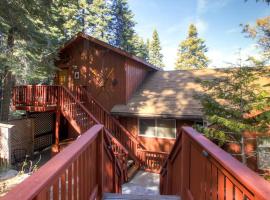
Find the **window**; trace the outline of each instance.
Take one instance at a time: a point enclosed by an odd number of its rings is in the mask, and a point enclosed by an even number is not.
[[[175,138],[176,136],[176,121],[173,119],[153,119],[141,118],[143,119],[139,119],[139,135],[144,136],[154,137],[167,138]]]
[[[139,124],[140,130],[140,135],[149,136],[155,136],[155,119],[141,119],[139,120],[140,126]]]

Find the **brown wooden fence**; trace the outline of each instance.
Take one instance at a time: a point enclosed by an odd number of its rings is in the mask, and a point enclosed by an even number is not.
[[[121,188],[121,172],[113,153],[106,145],[104,141],[104,131],[102,125],[95,125],[84,134],[49,161],[36,172],[8,193],[2,200],[10,200],[21,199],[19,200],[38,199],[76,199],[81,200],[96,199],[94,198],[101,199],[103,192],[120,192]]]
[[[190,127],[183,127],[172,150],[161,171],[160,178],[160,190],[161,194],[169,194],[180,195],[185,200],[191,199],[196,200],[206,200],[210,199],[217,200],[266,200],[270,198],[270,184],[248,168],[203,136]]]

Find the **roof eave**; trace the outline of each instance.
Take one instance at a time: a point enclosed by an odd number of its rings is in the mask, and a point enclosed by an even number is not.
[[[156,71],[163,71],[162,69],[151,64],[145,61],[140,58],[129,53],[119,48],[117,48],[109,44],[95,38],[85,34],[85,33],[80,32],[78,33],[63,45],[63,46],[59,48],[58,52],[60,52],[67,48],[68,47],[76,40],[80,37],[84,39],[88,40],[103,47],[107,48],[119,54],[129,58],[140,63],[141,63],[146,66]]]
[[[203,115],[190,115],[184,114],[180,115],[170,114],[157,114],[145,113],[141,113],[123,112],[111,112],[112,115],[114,115],[126,117],[142,117],[149,118],[165,118],[182,119],[187,119],[192,120],[203,119]]]

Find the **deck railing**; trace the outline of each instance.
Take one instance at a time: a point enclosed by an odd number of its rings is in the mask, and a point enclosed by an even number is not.
[[[50,108],[56,110],[60,108],[61,112],[64,116],[78,133],[83,133],[95,124],[104,124],[105,129],[114,137],[118,140],[118,144],[115,139],[110,141],[113,143],[113,149],[119,160],[121,155],[125,156],[125,159],[121,158],[121,163],[127,162],[127,157],[129,156],[135,161],[149,171],[158,172],[158,170],[163,163],[165,154],[161,154],[160,152],[148,151],[141,141],[133,135],[112,116],[103,106],[82,87],[74,87],[73,89],[69,89],[64,86],[32,85],[25,86],[18,86],[13,89],[13,105],[18,109],[24,109],[34,111],[44,111]],[[126,173],[126,169],[123,167],[123,173]],[[128,155],[125,153],[128,149]]]
[[[13,106],[30,106],[41,107],[56,106],[57,100],[57,90],[58,86],[40,85],[28,85],[24,86],[20,86],[14,87],[13,92]]]
[[[59,101],[59,105],[61,109],[63,114],[69,121],[73,126],[79,133],[83,133],[84,132],[95,124],[100,124],[100,123],[92,113],[80,102],[78,98],[74,96],[72,92],[65,87],[63,86],[59,86],[59,93],[58,91],[59,97],[58,96]],[[121,169],[123,176],[123,181],[127,181],[127,164],[128,152],[122,144],[116,140],[108,130],[104,127],[106,134],[106,138],[109,143],[110,147],[113,151],[116,157],[119,161]]]
[[[20,184],[14,188],[1,199],[4,200],[11,200],[15,199],[28,200],[33,199],[37,200],[62,199],[79,199],[77,200],[101,199],[103,192],[119,192],[121,189],[121,176],[116,160],[112,151],[108,149],[104,141],[104,133],[102,125],[95,125],[75,141],[54,157],[43,166],[36,172]]]
[[[267,200],[270,196],[270,184],[251,170],[242,164],[230,155],[221,149],[213,143],[190,127],[183,127],[172,150],[161,171],[160,180],[160,190],[161,194],[167,194],[180,195],[185,200],[191,199],[196,200],[206,200],[210,199],[229,200]]]
[[[168,153],[164,152],[160,152],[147,150],[139,149],[137,154],[139,159],[141,162],[141,167],[146,171],[157,173],[159,173],[162,167],[162,166],[167,158],[168,157]]]
[[[119,121],[114,118],[107,109],[102,106],[92,95],[83,88],[80,90],[77,89],[77,93],[84,94],[82,95],[77,94],[76,96],[77,96],[81,97],[83,102],[86,107],[97,119],[100,123],[104,124],[104,125],[117,140],[130,152],[135,160],[137,159],[136,154],[137,156],[137,149],[142,148],[142,149],[146,149],[146,147],[134,136],[124,127],[119,123]]]

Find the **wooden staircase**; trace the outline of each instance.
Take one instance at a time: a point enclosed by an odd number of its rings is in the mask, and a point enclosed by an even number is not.
[[[103,197],[104,200],[181,200],[179,196],[171,195],[143,195],[125,194],[107,193],[105,193]]]
[[[23,86],[18,86],[13,88],[13,108],[17,110],[22,110],[39,112],[56,111],[58,120],[60,117],[60,112],[65,117],[76,131],[80,134],[85,132],[95,124],[102,124],[105,126],[104,130],[106,133],[106,141],[109,148],[113,149],[115,155],[121,162],[123,173],[125,173],[125,180],[130,179],[140,168],[150,172],[160,173],[159,172],[168,154],[163,152],[155,152],[147,150],[141,141],[133,135],[111,115],[109,111],[107,110],[82,87],[77,87],[74,89],[68,89],[64,86],[30,85]],[[127,164],[130,159],[132,161],[132,165]]]
[[[108,143],[113,150],[116,156],[121,162],[123,170],[124,176],[124,181],[129,181],[140,168],[141,164],[140,160],[137,157],[137,148],[145,149],[141,142],[139,141],[130,133],[114,118],[110,114],[104,107],[91,97],[84,89],[72,91],[63,86],[60,89],[60,93],[59,95],[61,112],[64,116],[78,133],[82,134],[83,133],[95,124],[103,124],[106,134]],[[132,165],[128,165],[128,160],[133,163]]]

